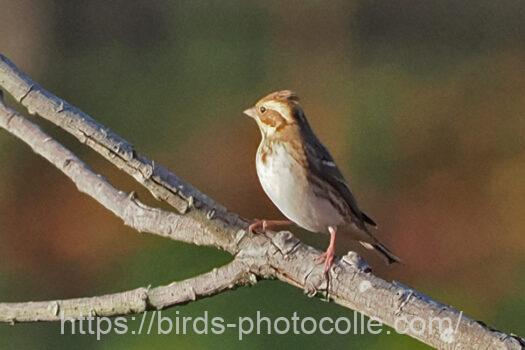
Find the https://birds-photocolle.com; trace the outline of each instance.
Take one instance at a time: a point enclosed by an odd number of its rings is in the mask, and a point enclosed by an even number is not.
[[[326,251],[319,257],[319,261],[324,263],[324,273],[328,272],[334,261],[336,234],[345,235],[359,242],[366,248],[375,250],[381,254],[388,264],[401,261],[373,235],[369,228],[375,228],[376,224],[368,215],[361,211],[345,180],[327,149],[316,137],[307,120],[296,94],[288,90],[282,90],[270,94],[261,99],[252,107],[244,111],[244,114],[254,119],[259,127],[262,137],[256,156],[256,170],[261,184],[266,194],[288,220],[256,220],[248,227],[251,232],[295,224],[309,231],[330,234],[330,242]]]

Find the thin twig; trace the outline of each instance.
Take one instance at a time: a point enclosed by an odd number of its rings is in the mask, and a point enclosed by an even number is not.
[[[252,284],[256,281],[246,265],[238,258],[228,264],[198,276],[178,282],[174,282],[168,285],[151,288],[144,287],[124,292],[93,297],[39,302],[19,303],[0,303],[0,322],[14,323],[21,322],[52,321],[80,319],[90,316],[111,316],[135,314],[150,310],[160,310],[218,294],[244,284]]]

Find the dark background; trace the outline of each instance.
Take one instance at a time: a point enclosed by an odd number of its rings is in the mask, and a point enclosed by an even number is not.
[[[386,268],[375,255],[359,250],[380,277],[401,281],[501,330],[524,335],[525,298],[524,217],[525,185],[525,2],[519,1],[244,1],[56,1],[0,0],[0,50],[49,90],[69,101],[135,144],[138,149],[244,217],[281,217],[261,190],[255,171],[254,157],[260,137],[256,125],[240,112],[269,92],[285,88],[297,91],[312,125],[337,160],[361,205],[380,224],[380,236],[406,264]],[[80,193],[61,173],[7,133],[0,132],[0,301],[21,301],[92,296],[191,277],[229,261],[231,257],[212,248],[196,247],[133,232],[91,199]],[[98,342],[93,336],[61,336],[58,323],[0,325],[0,348],[22,349],[76,348],[127,349],[159,348],[166,345],[179,349],[292,347],[305,349],[362,347],[373,349],[426,348],[418,342],[402,335],[252,335],[239,343],[235,331],[222,335],[153,336],[111,335]],[[301,291],[276,281],[267,281],[167,311],[163,315],[201,315],[204,310],[232,321],[260,310],[267,316],[291,316],[295,310],[302,316],[352,317],[350,310],[303,295]],[[54,127],[38,122],[126,192],[140,188],[94,153]],[[294,229],[303,241],[324,249],[329,238]],[[341,238],[339,255],[356,246]],[[145,191],[139,191],[141,198],[152,203]]]

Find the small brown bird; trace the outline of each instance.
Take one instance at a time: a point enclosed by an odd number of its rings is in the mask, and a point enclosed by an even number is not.
[[[259,179],[265,192],[282,213],[290,220],[257,220],[248,228],[252,232],[261,228],[264,230],[294,223],[309,231],[330,234],[330,243],[326,251],[318,259],[324,263],[325,273],[330,269],[334,258],[336,233],[346,234],[358,241],[366,248],[375,250],[382,254],[388,263],[399,262],[399,258],[394,255],[369,231],[368,226],[376,227],[376,223],[360,209],[346,182],[330,154],[314,134],[299,103],[298,95],[288,90],[284,90],[269,94],[257,102],[255,106],[244,111],[246,115],[254,119],[259,127],[262,137],[256,156],[256,168]]]

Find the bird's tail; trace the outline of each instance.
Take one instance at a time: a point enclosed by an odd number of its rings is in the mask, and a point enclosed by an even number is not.
[[[387,248],[382,244],[378,242],[372,243],[371,243],[360,241],[361,244],[366,248],[372,250],[374,250],[379,253],[386,262],[389,265],[393,263],[400,263],[401,261],[402,260],[395,255]]]

